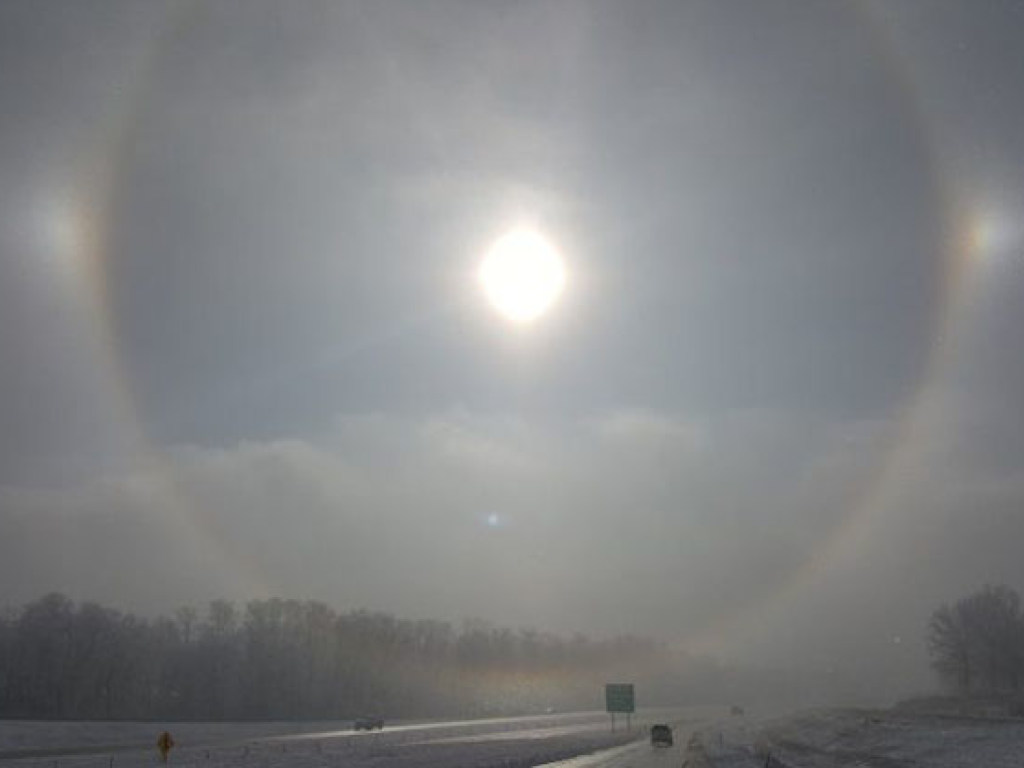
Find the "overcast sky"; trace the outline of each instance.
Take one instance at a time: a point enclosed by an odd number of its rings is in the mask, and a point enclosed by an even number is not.
[[[862,667],[897,690],[925,686],[924,621],[937,603],[994,580],[1024,589],[1024,355],[1024,46],[1024,5],[1018,2],[442,2],[25,2],[0,4],[0,603],[18,603],[54,589],[151,613],[213,598],[284,595],[456,621],[469,616],[560,631],[645,633],[732,659]],[[566,290],[551,312],[522,328],[497,315],[481,294],[475,270],[491,242],[521,223],[539,227],[566,259]]]

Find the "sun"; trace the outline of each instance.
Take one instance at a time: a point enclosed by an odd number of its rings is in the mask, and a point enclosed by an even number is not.
[[[505,317],[517,323],[529,323],[549,310],[563,291],[566,279],[565,267],[561,257],[553,245],[538,231],[527,228],[517,228],[506,233],[496,240],[487,253],[479,269],[479,278],[487,297],[493,306]]]

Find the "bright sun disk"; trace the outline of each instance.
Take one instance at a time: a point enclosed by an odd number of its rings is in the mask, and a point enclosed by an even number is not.
[[[516,322],[524,323],[534,320],[550,308],[563,290],[565,282],[565,268],[559,253],[544,236],[532,229],[521,228],[507,232],[494,243],[485,257],[479,271],[479,278],[490,302],[504,316]]]

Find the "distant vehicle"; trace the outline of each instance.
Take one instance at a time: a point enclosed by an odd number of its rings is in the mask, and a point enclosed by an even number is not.
[[[667,724],[656,724],[651,727],[651,742],[652,746],[661,747],[669,747],[673,746],[673,735],[672,730]]]
[[[731,714],[735,716],[740,716],[744,715],[744,708],[734,705],[730,709]]]
[[[383,728],[384,722],[382,718],[368,717],[361,717],[354,720],[354,731],[361,731],[382,730]]]

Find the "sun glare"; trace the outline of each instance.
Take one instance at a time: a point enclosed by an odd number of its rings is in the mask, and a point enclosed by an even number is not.
[[[489,301],[503,315],[516,323],[528,323],[543,314],[551,307],[563,290],[566,276],[563,262],[557,251],[545,237],[535,230],[522,228],[507,232],[494,243],[483,260],[479,272],[479,278]]]

